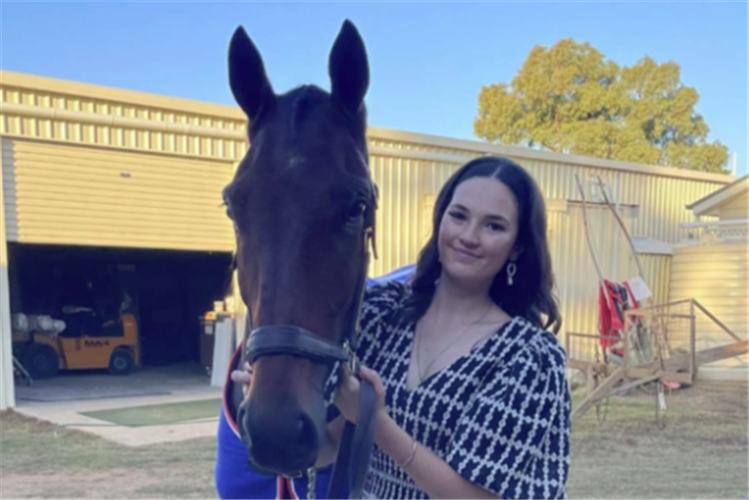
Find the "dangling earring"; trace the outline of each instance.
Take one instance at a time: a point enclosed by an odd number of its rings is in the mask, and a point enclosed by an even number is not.
[[[517,267],[515,263],[514,262],[510,262],[507,266],[507,280],[508,286],[512,286],[514,282],[513,278],[517,271]]]

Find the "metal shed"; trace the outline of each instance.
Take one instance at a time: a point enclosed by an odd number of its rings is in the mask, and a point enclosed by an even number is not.
[[[246,147],[244,116],[237,108],[2,71],[0,77],[3,200],[0,286],[2,371],[0,408],[14,405],[10,346],[9,303],[7,243],[231,252],[234,244],[232,229],[221,208],[221,189],[229,180]],[[618,193],[623,215],[637,240],[656,297],[668,299],[671,246],[679,241],[679,225],[692,219],[686,205],[734,181],[728,176],[552,153],[370,127],[368,132],[371,168],[382,197],[378,218],[380,259],[373,263],[372,273],[378,276],[398,267],[413,263],[430,230],[431,207],[442,183],[464,162],[479,155],[496,154],[510,157],[526,167],[538,181],[548,201],[549,231],[565,330],[596,331],[595,281],[585,249],[574,175],[586,178],[599,173]],[[625,252],[617,252],[601,209],[599,232],[611,268],[626,276],[630,268]]]

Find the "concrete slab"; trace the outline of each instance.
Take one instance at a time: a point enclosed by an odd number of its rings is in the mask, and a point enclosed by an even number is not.
[[[82,412],[128,408],[148,405],[185,402],[207,399],[217,399],[221,397],[221,388],[212,387],[207,373],[197,365],[179,365],[166,367],[141,369],[127,376],[113,376],[106,373],[92,373],[78,372],[62,373],[56,378],[36,381],[32,386],[16,386],[18,405],[15,410],[21,414],[68,428],[88,432],[117,443],[129,446],[142,446],[201,437],[214,437],[217,429],[218,407],[216,417],[177,424],[136,427],[127,427],[82,415]]]
[[[186,393],[194,394],[201,392],[213,394],[218,389],[210,386],[210,379],[204,368],[197,364],[187,364],[162,367],[144,368],[124,376],[116,376],[103,372],[79,371],[61,372],[56,378],[37,380],[30,386],[16,385],[17,404],[21,406],[29,402],[53,402],[121,398],[144,396],[159,396]]]
[[[205,399],[215,399],[220,396],[220,389],[213,388],[214,392],[207,394],[182,394],[153,397],[141,397],[43,403],[28,403],[15,409],[18,413],[61,426],[90,433],[120,444],[130,446],[142,446],[183,440],[201,437],[212,437],[216,435],[218,416],[218,407],[216,417],[177,424],[136,427],[122,426],[83,415],[79,412],[127,408],[148,405],[193,401]]]

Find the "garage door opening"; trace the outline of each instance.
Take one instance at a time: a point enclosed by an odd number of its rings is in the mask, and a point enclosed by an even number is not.
[[[197,252],[9,243],[9,276],[12,314],[45,315],[66,321],[66,329],[59,335],[60,339],[80,337],[80,330],[85,330],[89,343],[95,343],[97,337],[127,334],[127,313],[135,319],[139,336],[138,347],[142,367],[150,367],[202,362],[206,356],[205,342],[201,340],[203,330],[200,319],[206,311],[212,310],[216,301],[221,301],[231,294],[231,254],[218,252]],[[89,316],[76,314],[79,309],[85,310]],[[115,323],[118,318],[126,318],[120,326]]]

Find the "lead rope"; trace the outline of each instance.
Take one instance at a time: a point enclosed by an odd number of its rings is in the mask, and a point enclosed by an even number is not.
[[[307,500],[314,500],[316,496],[316,470],[314,467],[310,467],[307,472],[308,477],[308,481]]]

